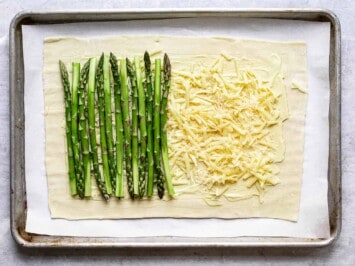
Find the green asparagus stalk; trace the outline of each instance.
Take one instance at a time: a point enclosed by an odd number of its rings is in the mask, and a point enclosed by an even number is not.
[[[88,83],[88,115],[89,131],[90,141],[91,155],[95,179],[100,191],[105,199],[108,200],[109,196],[106,189],[106,185],[103,179],[102,179],[99,167],[98,152],[96,136],[95,119],[95,87],[96,65],[97,61],[96,58],[91,58],[90,63]]]
[[[103,168],[103,174],[106,186],[107,193],[110,194],[112,193],[112,188],[110,175],[109,164],[106,135],[105,118],[105,112],[104,79],[104,71],[103,67],[104,63],[104,55],[102,54],[99,61],[97,69],[96,78],[97,95],[98,101],[99,120],[100,128],[100,137],[101,153]]]
[[[109,56],[104,56],[103,69],[104,93],[103,91],[104,97],[105,119],[106,140],[107,146],[110,173],[112,190],[115,191],[116,189],[116,163],[114,155],[114,140],[112,130],[112,115],[111,96],[110,75],[110,71]]]
[[[65,65],[62,61],[59,61],[61,76],[63,86],[64,90],[65,110],[66,124],[66,133],[67,147],[68,161],[68,165],[69,171],[68,169],[69,180],[71,195],[74,196],[77,194],[76,184],[75,167],[74,159],[73,155],[72,136],[71,126],[72,112],[72,103],[70,87],[69,77],[67,69]]]
[[[161,108],[161,113],[160,111],[161,119],[161,145],[162,149],[161,153],[164,173],[165,176],[165,180],[169,196],[173,196],[175,193],[172,183],[170,172],[169,160],[168,155],[168,145],[166,127],[168,110],[167,109],[169,89],[170,89],[171,70],[171,66],[169,58],[167,54],[164,54],[163,73],[163,81],[164,81],[162,93]]]
[[[78,113],[79,125],[80,147],[82,158],[83,163],[84,185],[84,196],[87,197],[91,196],[91,165],[90,160],[89,139],[87,129],[87,123],[86,119],[87,115],[86,94],[86,88],[89,71],[90,64],[88,60],[83,67],[81,71],[80,81],[78,91]]]
[[[72,138],[73,150],[75,167],[76,177],[77,190],[79,197],[83,198],[85,193],[84,189],[84,185],[83,164],[81,160],[80,145],[79,141],[78,122],[78,90],[80,75],[80,63],[72,63],[72,118],[71,122]]]
[[[154,175],[154,166],[153,143],[153,101],[152,84],[151,63],[149,53],[146,51],[144,54],[145,71],[146,83],[146,92],[147,98],[146,96],[147,116],[147,160],[148,168],[147,189],[147,196],[150,197],[153,195]]]
[[[130,79],[131,88],[132,110],[132,167],[133,183],[134,195],[138,195],[139,181],[139,173],[138,168],[139,170],[138,153],[138,94],[136,76],[132,65],[129,59],[128,58],[126,59],[127,71],[128,75]]]
[[[124,138],[125,158],[126,172],[128,192],[129,192],[131,198],[134,198],[134,190],[132,170],[132,163],[131,140],[131,124],[130,115],[129,98],[130,100],[129,94],[127,74],[126,60],[121,58],[120,65],[120,69],[121,91],[121,103],[123,119],[124,127]]]
[[[161,143],[160,142],[161,138],[160,131],[160,115],[161,93],[161,59],[155,59],[155,73],[154,96],[154,117],[153,115],[154,123],[154,144],[153,142],[154,148],[154,156],[155,170],[154,175],[155,173],[155,179],[157,183],[158,194],[161,199],[164,194],[164,181],[162,176],[160,162],[161,164],[160,151],[160,147]]]
[[[111,68],[114,84],[114,92],[115,98],[114,96],[115,110],[115,119],[116,141],[115,149],[116,151],[116,163],[117,167],[116,178],[116,185],[115,196],[120,198],[124,196],[123,185],[123,170],[124,154],[123,131],[124,133],[122,118],[121,102],[120,101],[121,97],[121,93],[120,86],[121,88],[120,79],[120,73],[118,67],[117,60],[114,54],[110,52],[110,60]]]
[[[139,161],[139,197],[141,198],[144,196],[146,184],[147,168],[146,156],[147,150],[147,135],[146,116],[146,112],[145,93],[143,85],[142,72],[140,61],[140,57],[136,56],[134,62],[135,60],[135,67],[137,84],[138,96],[138,104],[139,102],[138,111],[139,120],[140,138]]]

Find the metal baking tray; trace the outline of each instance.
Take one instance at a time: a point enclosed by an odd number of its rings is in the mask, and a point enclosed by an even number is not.
[[[11,229],[13,237],[20,246],[40,248],[52,247],[103,248],[129,248],[133,247],[142,248],[176,248],[180,247],[199,248],[227,248],[250,247],[321,247],[331,244],[339,235],[341,228],[341,140],[340,69],[340,24],[335,14],[328,10],[316,9],[223,9],[214,10],[195,9],[191,10],[162,10],[94,11],[23,12],[16,15],[10,25],[9,51],[10,61],[10,133],[11,155],[10,159],[11,171]],[[324,239],[295,238],[287,237],[232,237],[228,238],[178,237],[151,237],[117,238],[69,237],[64,237],[30,234],[25,231],[26,215],[25,159],[24,94],[24,73],[22,31],[22,25],[113,21],[148,19],[193,18],[199,17],[267,18],[274,19],[316,21],[331,22],[329,66],[330,70],[329,80],[330,87],[329,124],[330,126],[328,176],[329,187],[328,194],[330,233],[330,238]]]

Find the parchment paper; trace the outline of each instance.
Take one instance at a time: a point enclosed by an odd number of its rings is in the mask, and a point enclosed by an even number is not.
[[[24,49],[26,82],[25,83],[26,145],[26,179],[28,208],[26,228],[27,232],[55,235],[91,236],[186,236],[284,236],[307,237],[329,237],[327,194],[328,123],[329,86],[328,71],[329,43],[329,24],[325,23],[266,20],[210,19],[180,19],[178,20],[125,22],[115,23],[78,24],[41,26],[24,26]],[[207,219],[153,219],[127,220],[77,221],[71,221],[49,218],[47,187],[44,163],[44,119],[42,73],[42,67],[43,41],[44,37],[63,35],[86,37],[125,34],[148,34],[147,27],[150,34],[166,34],[212,36],[230,36],[236,38],[251,38],[288,41],[306,41],[308,48],[309,101],[306,122],[304,170],[300,212],[298,223],[269,219],[251,219],[229,220]],[[150,228],[149,232],[144,228]]]

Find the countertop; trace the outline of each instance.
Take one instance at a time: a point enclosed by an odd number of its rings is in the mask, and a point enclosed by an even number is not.
[[[99,263],[106,265],[115,264],[151,265],[182,264],[189,265],[246,264],[250,265],[301,264],[351,265],[355,263],[355,203],[354,199],[355,185],[351,180],[355,172],[355,119],[351,117],[355,110],[355,92],[351,86],[355,67],[355,26],[355,2],[350,0],[333,1],[329,0],[288,0],[284,1],[278,0],[263,1],[259,0],[244,0],[240,1],[226,0],[221,1],[205,0],[196,1],[184,0],[151,0],[113,1],[87,0],[71,1],[67,0],[49,1],[42,0],[24,1],[0,0],[0,145],[0,219],[0,265],[46,265],[50,263],[54,265],[69,265],[76,264],[93,265]],[[9,163],[9,103],[8,90],[9,86],[8,75],[8,30],[11,19],[19,12],[23,10],[49,10],[78,9],[145,8],[198,8],[196,7],[243,8],[324,8],[332,10],[340,19],[342,31],[342,62],[341,66],[342,80],[342,181],[343,214],[342,229],[339,239],[330,247],[314,249],[269,249],[263,248],[217,251],[219,250],[192,250],[188,249],[170,250],[154,250],[150,251],[129,249],[123,250],[103,250],[99,251],[70,249],[66,250],[28,250],[18,247],[11,237],[9,216],[10,212],[9,191],[10,174]]]

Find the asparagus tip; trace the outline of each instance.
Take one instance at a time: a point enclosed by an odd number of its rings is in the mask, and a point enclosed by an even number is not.
[[[171,67],[170,60],[167,54],[165,52],[164,57],[164,71],[166,75],[170,77],[171,73]]]
[[[104,53],[102,53],[99,59],[99,65],[102,60],[103,63],[104,57]]]

